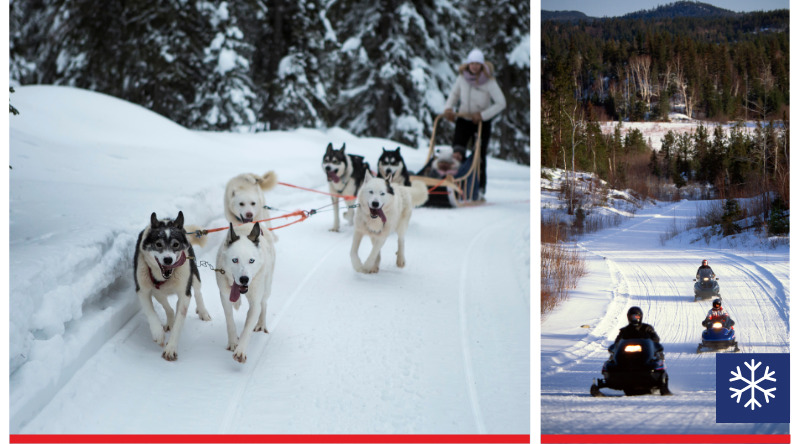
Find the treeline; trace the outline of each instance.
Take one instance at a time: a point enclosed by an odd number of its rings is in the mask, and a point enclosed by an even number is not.
[[[754,131],[747,131],[742,123],[732,126],[728,134],[721,125],[716,125],[710,130],[705,126],[698,126],[694,132],[677,134],[669,131],[662,140],[660,151],[652,150],[649,168],[654,176],[670,180],[679,188],[691,181],[714,186],[721,198],[744,196],[773,191],[789,206],[789,122],[785,120],[778,122],[758,123]]]
[[[724,18],[671,18],[652,20],[614,18],[573,23],[550,21],[542,22],[541,46],[542,60],[542,101],[546,106],[557,107],[559,96],[573,96],[586,107],[593,107],[598,118],[614,120],[665,120],[671,110],[679,111],[691,118],[724,120],[781,118],[782,110],[789,104],[789,10],[757,12]]]
[[[105,93],[141,105],[187,127],[205,130],[323,128],[339,126],[357,135],[389,138],[413,146],[426,145],[435,113],[443,110],[444,100],[457,75],[456,68],[473,47],[480,47],[497,69],[497,78],[509,105],[494,123],[490,154],[528,164],[530,153],[529,3],[509,0],[487,3],[474,0],[457,0],[443,3],[432,0],[302,0],[287,2],[280,0],[182,0],[102,2],[91,0],[11,0],[9,7],[10,47],[10,79],[19,83],[68,85]]]

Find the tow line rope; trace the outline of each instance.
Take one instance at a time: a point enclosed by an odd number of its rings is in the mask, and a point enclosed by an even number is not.
[[[257,223],[292,217],[299,217],[299,219],[280,226],[268,228],[271,231],[286,227],[303,221],[316,212],[315,210],[308,211],[298,210],[287,214],[271,218],[250,222],[247,223]],[[197,237],[201,237],[210,233],[222,231],[229,229],[229,227],[219,227],[210,229],[196,230],[192,232],[187,232],[186,235],[194,235]],[[246,225],[244,224],[240,224],[237,226]]]
[[[356,196],[348,195],[334,194],[308,188],[306,188],[282,182],[278,182],[279,185],[281,185],[294,188],[317,193],[326,195],[336,197],[342,198],[347,201],[356,199]]]
[[[333,205],[332,203],[316,209],[306,210],[297,210],[287,214],[280,216],[244,223],[237,225],[240,226],[251,223],[258,223],[294,217],[298,217],[298,219],[282,225],[268,228],[271,231],[286,227],[304,221],[313,215],[319,213],[322,208]],[[228,230],[229,226],[221,227],[209,229],[200,229],[185,233],[188,235],[193,235],[199,238],[208,234],[221,231]],[[346,206],[346,208],[358,208],[358,204]],[[269,207],[265,205],[266,208],[274,209],[276,208]]]

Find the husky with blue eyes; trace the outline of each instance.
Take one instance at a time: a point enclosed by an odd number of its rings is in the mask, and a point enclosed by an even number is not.
[[[207,321],[211,319],[204,304],[201,292],[201,284],[193,250],[184,231],[184,215],[180,211],[176,219],[158,219],[155,212],[151,214],[150,225],[140,233],[137,241],[134,259],[134,277],[136,292],[148,321],[153,340],[165,349],[161,356],[168,361],[176,360],[178,341],[185,320],[193,289],[197,305],[196,312],[202,320]],[[163,326],[154,308],[153,297],[161,304],[166,314],[167,322]],[[167,297],[175,293],[178,297],[175,310],[170,306]],[[165,331],[171,331],[169,339],[165,344]]]
[[[385,179],[374,178],[367,181],[359,191],[357,200],[358,204],[354,222],[354,235],[351,250],[351,260],[353,267],[357,272],[366,273],[378,273],[380,261],[380,251],[386,240],[392,232],[396,232],[398,237],[398,244],[396,264],[399,268],[405,267],[404,245],[406,232],[414,206],[419,205],[427,199],[427,189],[424,185],[420,187],[416,186],[408,187],[392,183],[392,176]],[[363,264],[359,256],[359,248],[364,235],[371,237],[372,250]]]
[[[233,358],[240,363],[245,363],[247,358],[246,351],[252,331],[268,333],[266,322],[267,300],[270,295],[276,254],[272,235],[262,233],[260,224],[245,224],[237,227],[231,223],[225,240],[219,248],[216,260],[221,271],[216,276],[226,320],[228,342],[227,349],[233,351]],[[234,308],[238,310],[241,304],[241,295],[246,295],[249,306],[244,327],[240,336],[237,336],[233,313]]]

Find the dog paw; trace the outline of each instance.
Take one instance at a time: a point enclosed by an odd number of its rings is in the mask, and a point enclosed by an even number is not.
[[[379,270],[379,268],[376,264],[376,266],[369,268],[365,270],[365,273],[369,274],[373,274],[378,272]]]
[[[230,351],[234,351],[238,346],[238,337],[236,341],[229,342],[226,348],[226,350]]]
[[[162,354],[162,358],[168,361],[173,361],[177,360],[178,355],[176,350],[169,348],[171,349],[165,350]]]
[[[151,331],[151,335],[154,342],[155,342],[161,347],[163,347],[165,343],[165,336],[164,331],[162,328],[161,330]]]
[[[335,228],[330,228],[329,231],[332,232],[339,232],[339,228],[337,227],[333,227]]]
[[[396,263],[397,267],[402,268],[405,266],[405,259],[401,257],[398,257]]]
[[[212,319],[208,312],[205,312],[205,311],[201,313],[198,309],[196,312],[201,320],[205,321],[209,321]]]
[[[259,323],[255,326],[254,331],[255,332],[263,331],[265,333],[269,333],[267,329],[266,325],[264,325]]]
[[[243,364],[246,362],[247,358],[246,354],[243,350],[239,350],[237,346],[237,348],[235,352],[234,350],[233,359]]]
[[[166,324],[161,327],[163,327],[163,331],[165,332],[169,332],[171,329],[170,325],[168,324]]]

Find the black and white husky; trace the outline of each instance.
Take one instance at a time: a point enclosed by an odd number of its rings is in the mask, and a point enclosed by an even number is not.
[[[322,168],[326,172],[330,194],[356,196],[365,180],[372,177],[369,165],[362,156],[345,153],[345,144],[337,151],[330,142],[322,159]],[[339,197],[331,196],[334,209],[334,223],[330,231],[338,232],[340,227],[339,216]],[[354,210],[348,206],[344,218],[352,225]]]
[[[192,288],[196,299],[197,312],[201,319],[207,321],[211,319],[204,304],[201,292],[201,284],[193,250],[184,231],[184,215],[180,211],[176,219],[158,219],[156,213],[152,213],[150,223],[138,236],[134,258],[134,277],[136,292],[143,310],[148,320],[152,339],[164,348],[162,358],[171,361],[177,359],[177,345],[190,303]],[[162,325],[158,315],[155,311],[152,298],[156,299],[163,307],[167,317],[166,324]],[[175,293],[178,297],[175,310],[169,304],[167,297]],[[165,344],[165,331],[171,331],[169,339]]]
[[[403,158],[400,152],[400,146],[395,150],[386,150],[384,147],[378,162],[378,177],[385,179],[387,178],[391,178],[392,182],[399,185],[407,186],[411,186],[410,176]]]
[[[271,236],[263,234],[258,223],[251,226],[247,224],[236,227],[230,223],[228,235],[218,250],[216,265],[225,272],[217,274],[216,278],[226,319],[227,333],[227,349],[233,351],[233,358],[240,363],[246,363],[246,351],[252,332],[262,331],[268,334],[266,322],[267,300],[270,295],[276,256],[274,244]],[[235,323],[233,317],[233,308],[239,309],[241,303],[241,295],[246,295],[249,306],[244,326],[241,335],[237,336]]]

